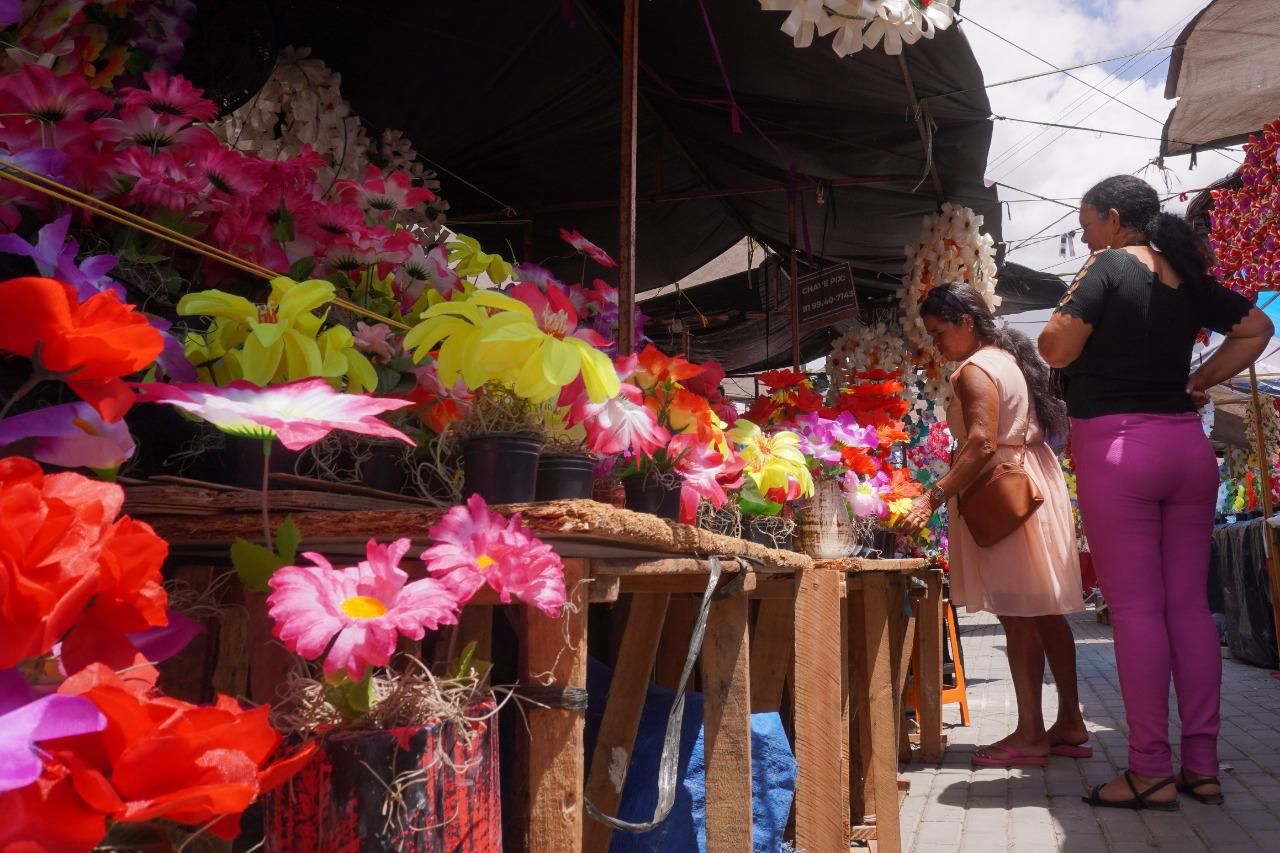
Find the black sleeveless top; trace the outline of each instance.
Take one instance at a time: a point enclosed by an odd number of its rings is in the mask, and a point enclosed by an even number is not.
[[[1087,418],[1126,413],[1179,413],[1196,411],[1185,390],[1195,340],[1202,327],[1225,334],[1253,308],[1248,299],[1212,281],[1202,288],[1184,283],[1175,289],[1166,285],[1133,254],[1120,250],[1105,250],[1096,254],[1064,295],[1056,312],[1076,317],[1094,328],[1078,358],[1062,372],[1066,379],[1066,401],[1070,417]]]

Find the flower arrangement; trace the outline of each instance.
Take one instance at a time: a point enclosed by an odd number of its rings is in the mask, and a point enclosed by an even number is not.
[[[1213,274],[1225,285],[1254,300],[1258,291],[1280,288],[1280,231],[1277,227],[1277,213],[1280,209],[1280,194],[1277,190],[1280,171],[1276,156],[1280,150],[1280,120],[1266,124],[1260,136],[1251,135],[1244,147],[1244,163],[1238,170],[1242,185],[1239,189],[1221,189],[1210,191],[1213,202],[1210,218],[1209,244],[1215,259]]]
[[[824,0],[760,0],[763,11],[784,11],[789,13],[781,28],[783,32],[792,37],[796,48],[810,47],[815,35],[824,36],[836,33],[831,46],[837,55],[843,57],[865,48],[872,49],[882,42],[885,52],[890,55],[900,55],[904,44],[914,44],[922,38],[932,39],[937,31],[949,28],[955,19],[953,0]]]

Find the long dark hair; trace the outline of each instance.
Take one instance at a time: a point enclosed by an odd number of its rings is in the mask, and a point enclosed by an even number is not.
[[[980,292],[966,284],[942,284],[932,288],[920,306],[920,314],[959,325],[964,315],[972,318],[976,334],[982,343],[995,346],[1008,352],[1014,357],[1025,379],[1034,407],[1037,419],[1049,442],[1065,439],[1068,431],[1068,421],[1065,403],[1055,394],[1048,366],[1041,357],[1035,345],[1027,335],[1006,327],[997,327],[995,319]]]
[[[1118,175],[1102,180],[1087,191],[1081,201],[1095,208],[1105,216],[1111,208],[1117,211],[1121,225],[1134,229],[1166,258],[1182,282],[1189,284],[1193,293],[1201,293],[1206,286],[1214,281],[1208,270],[1208,260],[1195,233],[1184,218],[1174,214],[1161,212],[1158,194],[1146,181],[1132,175]]]

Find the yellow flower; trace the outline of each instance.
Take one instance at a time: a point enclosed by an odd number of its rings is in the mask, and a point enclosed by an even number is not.
[[[796,433],[785,430],[766,435],[756,424],[740,418],[726,436],[734,443],[745,463],[744,473],[752,479],[761,494],[767,496],[774,488],[790,492],[792,482],[798,485],[798,497],[809,497],[815,492],[812,476],[805,462],[804,454],[799,448],[800,438]]]
[[[326,316],[312,313],[333,300],[336,291],[332,283],[318,279],[296,282],[284,276],[270,281],[271,293],[265,305],[257,305],[243,297],[214,289],[185,295],[178,305],[178,313],[185,316],[200,315],[214,318],[204,336],[188,335],[185,348],[188,359],[204,368],[218,385],[242,378],[260,386],[321,376],[339,387],[344,376],[347,390],[353,393],[376,388],[377,376],[367,359],[354,349],[353,337],[345,327],[336,326],[320,333]]]

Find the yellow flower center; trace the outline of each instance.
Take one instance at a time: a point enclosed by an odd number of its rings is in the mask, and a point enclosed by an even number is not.
[[[482,555],[477,558],[476,562],[478,569],[482,572],[486,572],[490,567],[496,563],[497,561],[487,555]]]
[[[356,596],[344,600],[339,607],[344,614],[352,618],[361,619],[369,619],[383,616],[387,611],[386,605],[379,599],[368,596]]]

